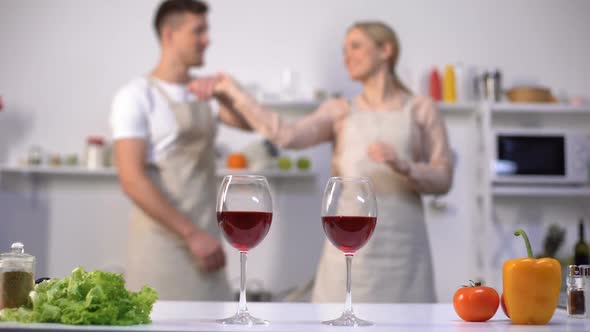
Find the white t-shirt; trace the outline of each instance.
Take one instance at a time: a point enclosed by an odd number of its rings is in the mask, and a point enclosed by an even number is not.
[[[141,138],[147,141],[147,162],[153,162],[161,160],[173,148],[173,144],[178,134],[178,127],[175,116],[169,106],[167,101],[157,88],[148,82],[147,77],[140,77],[133,80],[121,88],[116,94],[113,101],[110,117],[110,123],[113,140],[129,138]],[[197,99],[183,84],[177,84],[155,79],[157,83],[168,95],[172,99],[177,102],[189,102]]]

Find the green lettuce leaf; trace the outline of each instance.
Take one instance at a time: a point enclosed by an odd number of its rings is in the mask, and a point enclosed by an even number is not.
[[[37,322],[45,322],[78,325],[130,325],[151,323],[150,316],[153,305],[158,298],[156,291],[149,287],[144,287],[138,292],[131,292],[126,290],[123,278],[118,274],[99,271],[88,272],[80,267],[74,270],[70,276],[60,279],[53,279],[44,281],[37,285],[30,294],[30,304],[19,308],[0,310],[0,321],[13,321],[26,323]]]

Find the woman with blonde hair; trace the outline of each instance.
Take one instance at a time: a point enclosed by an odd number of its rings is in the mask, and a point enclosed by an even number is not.
[[[379,211],[377,226],[370,241],[355,256],[352,280],[355,302],[434,302],[436,298],[434,288],[429,244],[420,194],[444,194],[450,189],[452,181],[452,167],[445,125],[432,100],[426,97],[414,96],[399,80],[395,70],[399,54],[399,43],[392,29],[382,22],[361,22],[353,25],[347,32],[344,44],[344,63],[351,79],[363,85],[362,93],[351,100],[336,98],[324,102],[315,112],[293,123],[286,123],[277,112],[268,111],[243,90],[229,75],[221,74],[215,88],[208,88],[224,103],[240,114],[251,126],[269,140],[284,148],[302,149],[324,142],[333,142],[332,171],[334,176],[365,176],[371,179],[376,193]],[[345,262],[340,252],[326,241],[317,272],[312,297],[313,302],[342,302],[345,296]],[[193,85],[193,93],[206,94],[206,89]]]

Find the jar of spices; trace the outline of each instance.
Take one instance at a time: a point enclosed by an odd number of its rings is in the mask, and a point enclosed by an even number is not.
[[[34,280],[35,257],[24,252],[24,244],[17,242],[12,244],[9,252],[0,254],[0,309],[7,308],[16,308],[29,303],[29,293],[33,290]]]
[[[586,311],[586,318],[590,318],[590,296],[588,296],[590,293],[590,265],[581,265],[580,268],[580,272],[584,280],[585,305]]]
[[[43,154],[42,149],[38,146],[36,145],[29,148],[27,159],[27,164],[31,166],[37,166],[42,164],[43,160]]]
[[[584,278],[582,275],[582,270],[580,266],[574,265],[568,265],[567,288],[567,308],[568,316],[572,318],[585,318],[586,314],[585,301],[585,287]]]
[[[486,100],[494,102],[500,102],[502,94],[501,72],[497,69],[491,69],[491,70],[484,72],[482,79],[483,96]]]
[[[105,153],[105,143],[103,138],[98,136],[90,136],[87,140],[85,159],[85,163],[88,169],[99,169],[104,167]]]

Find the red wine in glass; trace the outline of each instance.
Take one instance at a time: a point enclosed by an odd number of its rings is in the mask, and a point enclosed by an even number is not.
[[[246,263],[249,250],[257,246],[266,236],[269,231],[272,220],[272,199],[268,182],[264,176],[254,175],[229,175],[224,177],[219,190],[216,209],[219,228],[228,242],[240,252],[240,292],[237,312],[233,316],[217,321],[222,324],[253,325],[268,325],[268,321],[254,317],[248,312],[246,297]]]
[[[269,231],[272,219],[272,213],[268,212],[248,211],[223,211],[217,213],[218,224],[227,240],[232,246],[240,251],[247,251],[255,247],[262,241]]]
[[[377,217],[357,216],[324,216],[322,219],[324,231],[331,243],[346,254],[353,254],[359,249],[364,246],[371,236],[375,228]]]
[[[333,177],[327,182],[322,201],[322,225],[327,238],[335,247],[344,252],[346,263],[346,293],[345,308],[341,316],[335,319],[321,322],[324,324],[334,326],[366,326],[373,325],[372,322],[361,319],[354,314],[352,303],[352,295],[351,291],[352,285],[352,260],[356,252],[367,243],[374,231],[377,220],[377,204],[375,195],[373,191],[371,182],[368,178],[360,177]]]

